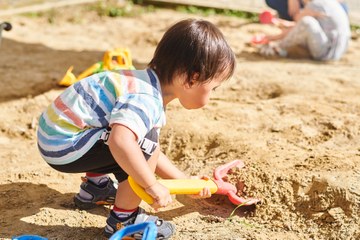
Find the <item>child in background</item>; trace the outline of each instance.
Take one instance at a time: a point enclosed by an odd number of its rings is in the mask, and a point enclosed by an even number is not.
[[[173,202],[168,189],[156,180],[155,174],[164,179],[174,179],[187,178],[186,174],[181,171],[161,152],[158,139],[161,127],[165,126],[165,106],[176,98],[185,109],[196,109],[205,106],[208,102],[212,91],[233,75],[235,66],[234,54],[218,28],[208,21],[189,19],[177,23],[167,30],[157,47],[152,60],[144,70],[123,70],[102,72],[83,79],[66,89],[40,116],[38,134],[38,147],[42,156],[50,166],[61,172],[74,173],[86,172],[80,191],[74,198],[75,204],[82,209],[88,209],[103,203],[114,203],[103,234],[109,237],[120,228],[133,224],[149,221],[155,222],[158,228],[158,239],[168,239],[176,231],[172,223],[147,214],[139,206],[141,200],[132,190],[127,180],[128,174],[154,198],[153,209],[164,207]],[[211,197],[209,189],[204,188],[196,197]],[[112,172],[118,181],[118,188],[114,187],[113,181],[106,175]],[[138,234],[134,238],[142,238]]]
[[[288,21],[295,21],[297,20],[297,16],[302,8],[304,7],[304,0],[265,0],[266,5],[275,10],[276,10],[279,18]],[[349,9],[347,4],[345,0],[337,0],[347,14],[348,14]]]
[[[289,21],[294,21],[294,17],[300,10],[303,6],[304,5],[302,0],[265,0],[266,5],[275,10],[276,10],[279,18],[282,19]]]
[[[295,26],[291,28],[283,30],[281,34],[277,35],[268,36],[264,37],[271,43],[263,46],[260,50],[260,53],[264,55],[274,55],[287,56],[288,51],[295,47],[300,46],[308,50],[312,58],[316,60],[339,60],[347,50],[350,37],[350,26],[348,16],[339,3],[335,0],[304,0],[306,6],[298,14]]]

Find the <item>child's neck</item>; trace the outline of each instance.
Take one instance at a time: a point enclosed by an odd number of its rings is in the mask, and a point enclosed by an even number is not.
[[[161,89],[162,93],[163,103],[164,107],[166,107],[166,105],[176,98],[175,94],[174,93],[174,86],[172,85],[161,85]]]

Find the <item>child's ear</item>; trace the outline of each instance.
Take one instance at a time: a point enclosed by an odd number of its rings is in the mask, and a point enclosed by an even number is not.
[[[199,73],[193,73],[191,77],[190,81],[186,81],[185,86],[185,88],[189,89],[195,84],[198,82],[200,75]]]
[[[197,82],[199,80],[200,76],[200,74],[196,72],[194,74],[193,72],[191,79],[193,80],[191,81]]]

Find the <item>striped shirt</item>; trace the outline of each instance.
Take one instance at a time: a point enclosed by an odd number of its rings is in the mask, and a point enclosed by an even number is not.
[[[37,132],[38,146],[41,155],[48,163],[56,165],[61,165],[73,162],[85,154],[98,140],[107,127],[115,123],[124,125],[135,133],[140,144],[144,136],[154,128],[159,130],[165,125],[166,121],[162,97],[160,84],[155,72],[149,69],[145,70],[123,70],[102,72],[88,77],[81,80],[69,87],[59,96],[55,100],[41,115],[39,119],[39,127]]]

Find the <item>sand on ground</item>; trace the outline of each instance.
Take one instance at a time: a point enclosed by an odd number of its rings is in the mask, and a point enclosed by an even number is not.
[[[257,54],[255,49],[247,44],[250,38],[257,33],[278,31],[272,27],[249,22],[240,18],[224,16],[202,16],[165,9],[139,13],[135,16],[112,18],[98,16],[96,12],[87,6],[57,8],[41,15],[12,16],[7,19],[13,24],[13,31],[3,33],[0,51],[0,160],[0,239],[8,239],[15,235],[35,234],[52,239],[102,239],[102,232],[110,208],[102,207],[87,211],[75,209],[72,198],[79,188],[81,174],[63,174],[52,169],[43,161],[38,152],[36,142],[36,129],[39,115],[63,89],[56,85],[70,65],[74,65],[74,73],[78,74],[94,63],[101,60],[104,52],[115,47],[128,47],[132,53],[134,64],[138,69],[146,67],[161,36],[170,25],[183,18],[202,18],[212,21],[222,30],[236,54],[237,68],[234,77],[215,91],[209,104],[202,109],[189,111],[182,108],[178,102],[171,103],[167,108],[167,125],[161,132],[161,148],[180,169],[191,175],[211,175],[215,168],[236,159],[244,160],[245,168],[232,171],[228,176],[228,182],[244,187],[242,196],[261,198],[261,204],[249,207],[241,207],[231,214],[235,207],[226,196],[215,195],[209,199],[197,200],[179,195],[173,205],[155,212],[145,202],[141,205],[150,212],[175,224],[177,229],[174,239],[360,239],[360,59],[360,40],[354,37],[347,53],[339,62],[318,62],[302,59],[265,58]]]

